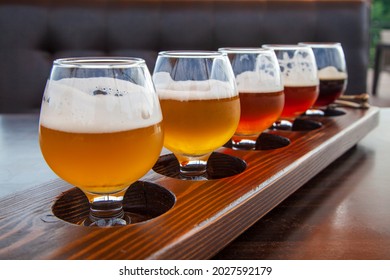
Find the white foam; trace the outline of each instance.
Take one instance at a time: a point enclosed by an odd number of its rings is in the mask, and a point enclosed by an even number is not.
[[[338,69],[333,66],[330,66],[323,68],[317,72],[320,80],[340,80],[347,79],[347,73],[339,71],[338,70]]]
[[[308,53],[296,51],[293,57],[289,57],[288,53],[284,53],[282,58],[278,59],[281,70],[282,78],[284,86],[315,86],[319,84],[318,72],[316,65],[313,64],[314,56],[306,55]]]
[[[226,82],[213,79],[208,80],[194,81],[190,80],[186,81],[174,81],[168,72],[158,72],[153,75],[153,80],[156,87],[156,90],[160,99],[169,99],[182,101],[197,100],[205,100],[216,99],[229,98],[239,95],[235,84],[227,81]]]
[[[154,92],[153,85],[150,84],[143,87],[127,81],[111,78],[88,78],[86,79],[74,78],[55,81],[51,80],[47,82],[44,97],[42,104],[40,122],[44,126],[53,129],[70,132],[97,133],[103,133],[121,131],[145,127],[158,123],[162,120],[162,116],[157,96]],[[104,94],[93,95],[98,90],[108,93]]]
[[[318,86],[319,84],[320,83],[316,80],[317,81],[309,81],[302,79],[303,80],[291,79],[284,79],[284,86],[289,87],[307,87]]]
[[[277,92],[283,90],[283,85],[281,81],[280,77],[276,77],[271,74],[273,73],[259,71],[259,72],[246,71],[236,76],[236,80],[237,86],[239,92],[252,93],[260,93]]]

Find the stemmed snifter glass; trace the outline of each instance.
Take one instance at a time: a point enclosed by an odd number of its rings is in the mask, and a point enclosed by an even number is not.
[[[346,91],[348,76],[347,71],[346,62],[342,46],[339,42],[301,42],[299,45],[310,47],[313,51],[315,56],[318,70],[319,82],[319,96],[311,109],[305,112],[309,115],[324,115],[324,112],[327,108],[332,103]]]
[[[90,213],[88,218],[79,224],[106,227],[131,223],[129,216],[124,212],[122,205],[123,196],[127,188],[151,169],[159,157],[163,143],[162,116],[158,98],[144,60],[135,58],[86,57],[84,58],[68,58],[55,60],[45,90],[41,108],[39,132],[40,147],[46,162],[59,177],[82,190],[86,195],[90,203]]]
[[[291,129],[292,124],[297,117],[304,113],[314,104],[318,97],[318,92],[319,82],[316,61],[312,49],[306,46],[282,44],[269,44],[262,47],[274,50],[279,63],[284,86],[285,104],[279,121],[275,123],[275,128],[287,129]]]
[[[235,132],[240,118],[240,107],[238,94],[232,69],[226,54],[213,51],[167,51],[159,53],[153,75],[153,80],[159,97],[164,119],[164,129],[165,133],[164,146],[176,156],[180,165],[180,178],[185,179],[202,180],[207,179],[207,162],[212,152],[227,142]]]
[[[232,138],[232,143],[233,149],[240,149],[255,150],[257,140],[260,134],[267,129],[279,118],[284,106],[284,99],[283,86],[278,61],[273,50],[268,50],[260,48],[220,48],[219,51],[227,54],[231,63],[235,76],[240,98],[241,112],[240,121],[237,129]]]

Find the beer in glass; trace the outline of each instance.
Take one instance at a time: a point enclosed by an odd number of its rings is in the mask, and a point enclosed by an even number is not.
[[[231,63],[235,76],[240,99],[241,111],[240,121],[235,133],[232,138],[232,145],[234,149],[255,149],[256,141],[260,134],[271,126],[280,116],[284,106],[284,94],[280,71],[277,59],[273,51],[259,48],[221,48],[218,50],[227,54]]]
[[[91,209],[89,217],[83,224],[102,226],[123,225],[131,222],[122,209],[123,194],[128,187],[151,169],[159,157],[163,143],[162,116],[158,98],[155,92],[150,75],[143,60],[134,58],[75,58],[54,60],[50,78],[47,83],[43,98],[40,117],[39,138],[42,153],[47,163],[58,176],[82,190],[90,201]]]
[[[319,86],[319,96],[313,107],[315,109],[323,109],[333,102],[345,92],[347,84],[347,77],[348,79],[345,57],[341,44],[337,42],[326,42],[322,43],[318,42],[303,42],[298,44],[301,45],[311,47],[315,56],[318,69],[318,74],[320,83]]]
[[[207,161],[212,152],[227,142],[235,132],[239,121],[240,113],[240,108],[238,92],[235,84],[234,75],[227,56],[219,52],[195,51],[167,51],[159,53],[153,76],[153,80],[160,100],[164,121],[164,129],[165,133],[164,146],[174,153],[180,164],[180,174],[183,179],[201,180],[206,178]]]
[[[268,48],[274,50],[279,62],[284,87],[285,103],[283,111],[281,115],[281,120],[292,121],[297,117],[302,114],[314,104],[318,98],[319,82],[316,61],[312,50],[310,47],[294,45],[263,45],[264,48]]]

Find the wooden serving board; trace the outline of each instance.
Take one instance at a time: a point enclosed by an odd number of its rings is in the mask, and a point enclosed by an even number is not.
[[[308,131],[273,131],[269,134],[284,136],[291,141],[289,145],[275,149],[266,149],[255,151],[239,151],[223,147],[217,150],[210,162],[210,179],[203,181],[184,181],[176,178],[177,165],[171,155],[163,155],[154,168],[138,182],[130,187],[125,197],[125,209],[133,213],[132,218],[135,224],[122,227],[104,228],[90,228],[78,225],[77,221],[88,214],[88,205],[85,196],[77,189],[59,179],[40,185],[28,190],[5,197],[0,200],[0,259],[203,259],[211,257],[341,155],[352,147],[378,124],[379,116],[379,108],[372,107],[368,109],[356,109],[342,108],[346,115],[330,117],[309,117],[322,123],[322,127]]]

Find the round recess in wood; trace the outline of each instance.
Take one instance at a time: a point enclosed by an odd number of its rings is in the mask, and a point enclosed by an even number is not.
[[[204,177],[209,180],[227,178],[242,173],[246,168],[247,164],[243,160],[233,156],[217,152],[213,152],[210,157],[208,161],[207,168],[207,173]],[[161,156],[153,168],[154,171],[160,174],[165,176],[174,178],[181,179],[179,172],[179,164],[176,158],[172,153],[167,155]]]
[[[131,220],[131,224],[142,222],[155,218],[165,213],[174,206],[176,199],[173,193],[159,185],[148,182],[141,181],[137,181],[129,187],[124,196],[123,205],[124,210]],[[56,200],[52,208],[53,214],[59,218],[70,223],[79,224],[87,218],[89,214],[89,203],[87,198],[81,190],[77,188],[73,188],[61,194]]]
[[[261,133],[256,142],[256,145],[255,150],[270,150],[277,149],[288,146],[291,142],[288,138],[279,135],[263,132],[265,133]],[[231,140],[224,145],[224,147],[228,148],[232,148],[232,145]],[[249,145],[247,149],[246,149],[244,145],[243,150],[250,150],[251,148]]]

